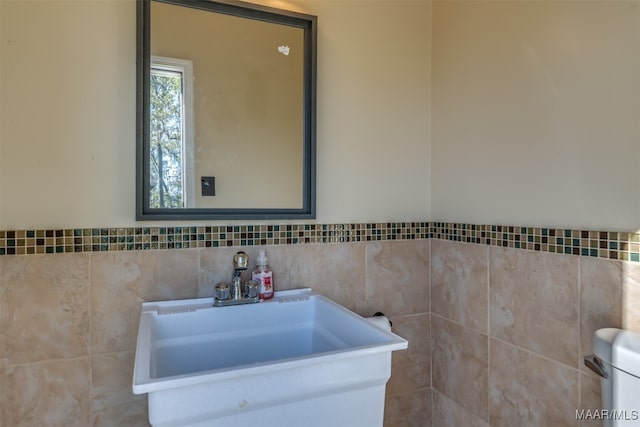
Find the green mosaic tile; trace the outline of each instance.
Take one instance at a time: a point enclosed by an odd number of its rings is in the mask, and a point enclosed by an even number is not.
[[[287,224],[219,226],[193,226],[59,229],[55,230],[0,230],[0,255],[14,255],[44,253],[150,250],[292,244],[359,242],[428,239],[432,238],[537,251],[616,259],[640,263],[640,233],[633,233],[526,227],[519,226],[433,222],[387,222],[381,223],[327,224]]]

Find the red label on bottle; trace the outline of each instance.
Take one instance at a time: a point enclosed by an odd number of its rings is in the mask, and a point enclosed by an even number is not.
[[[270,299],[273,295],[273,291],[272,272],[268,271],[264,271],[253,274],[253,280],[258,281],[259,289],[259,299]]]

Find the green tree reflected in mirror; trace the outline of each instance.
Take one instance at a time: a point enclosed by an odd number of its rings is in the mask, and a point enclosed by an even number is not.
[[[182,72],[152,68],[150,76],[150,205],[154,208],[184,208],[183,155],[184,148],[183,135],[184,111],[182,89]]]

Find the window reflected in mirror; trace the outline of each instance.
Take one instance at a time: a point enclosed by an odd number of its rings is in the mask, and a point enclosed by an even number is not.
[[[192,149],[192,128],[186,124],[193,123],[192,110],[192,63],[188,60],[152,56],[150,74],[150,208],[183,208],[193,205],[193,193],[193,180],[192,176],[193,164],[187,164],[186,153]]]

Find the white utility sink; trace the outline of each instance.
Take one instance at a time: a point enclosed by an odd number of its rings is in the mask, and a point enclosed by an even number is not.
[[[384,331],[351,311],[307,289],[277,292],[273,299],[261,303],[224,307],[212,307],[212,298],[143,303],[139,327],[132,390],[136,394],[149,393],[149,421],[155,427],[181,426],[334,427],[382,426],[383,418],[385,385],[390,375],[392,350],[407,349],[407,341],[390,332]]]

